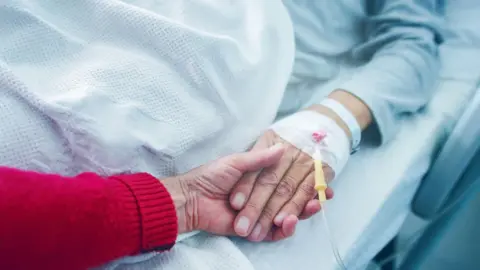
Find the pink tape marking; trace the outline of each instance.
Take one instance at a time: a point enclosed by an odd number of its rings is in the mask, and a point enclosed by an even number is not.
[[[320,131],[312,133],[312,138],[314,142],[319,143],[327,136],[326,132],[323,131]]]

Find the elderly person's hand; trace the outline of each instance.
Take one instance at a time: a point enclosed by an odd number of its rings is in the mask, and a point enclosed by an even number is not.
[[[237,234],[248,237],[250,241],[275,240],[280,240],[286,237],[282,229],[276,229],[285,226],[284,221],[291,223],[299,218],[307,218],[320,211],[320,204],[316,197],[313,160],[310,156],[281,138],[273,130],[269,130],[259,138],[251,150],[253,152],[281,143],[285,149],[284,153],[280,161],[273,166],[261,171],[250,172],[242,177],[232,192],[230,199],[232,207],[240,211],[235,223],[235,229]],[[324,170],[327,181],[333,180],[333,170],[326,164]],[[326,194],[328,199],[332,198],[334,192],[328,187]]]
[[[251,241],[276,240],[284,238],[275,227],[282,226],[287,219],[302,218],[308,218],[320,210],[320,203],[314,199],[316,192],[313,187],[315,183],[313,161],[311,157],[316,149],[320,151],[326,180],[330,181],[341,172],[348,160],[353,146],[352,131],[355,131],[355,138],[359,138],[359,132],[367,127],[372,121],[370,110],[363,102],[356,97],[343,90],[336,90],[329,95],[329,101],[337,103],[336,108],[324,103],[313,105],[306,110],[295,113],[275,123],[271,127],[255,144],[252,151],[265,148],[277,143],[283,143],[286,150],[280,162],[267,169],[247,174],[237,183],[230,196],[230,202],[233,208],[240,211],[235,220],[235,231],[241,236],[247,236]],[[328,136],[319,143],[312,139],[313,133],[322,131]],[[326,199],[332,198],[334,192],[330,189],[326,189]],[[338,106],[344,109],[339,111]]]
[[[200,167],[189,172],[184,175],[176,177],[168,178],[162,181],[172,195],[174,201],[177,208],[177,214],[179,222],[179,234],[196,230],[206,231],[214,234],[223,235],[237,235],[233,228],[233,223],[237,213],[229,204],[228,199],[233,187],[244,175],[264,169],[269,170],[270,166],[277,164],[280,160],[284,152],[284,148],[280,145],[275,145],[271,144],[261,150],[231,155],[217,160],[209,164]],[[293,234],[296,221],[285,222],[280,230],[284,238]],[[181,197],[174,194],[183,194]]]

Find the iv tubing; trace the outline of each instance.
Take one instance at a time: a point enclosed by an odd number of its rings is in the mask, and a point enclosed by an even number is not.
[[[313,156],[314,160],[315,176],[315,190],[317,190],[322,212],[324,225],[334,256],[339,267],[343,270],[347,270],[347,269],[341,257],[330,229],[328,224],[327,217],[325,213],[325,206],[324,202],[326,201],[326,196],[325,191],[327,186],[324,175],[323,168],[323,164],[321,159],[321,155],[317,146],[315,152]]]
[[[339,252],[332,234],[328,224],[327,218],[325,212],[325,204],[321,203],[322,208],[321,213],[322,211],[322,216],[324,223],[324,225],[331,247],[337,263],[341,270],[347,270],[347,268],[344,263]]]

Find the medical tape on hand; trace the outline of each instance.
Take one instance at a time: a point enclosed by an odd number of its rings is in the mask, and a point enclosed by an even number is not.
[[[291,115],[275,123],[270,127],[276,134],[289,143],[293,145],[307,154],[313,157],[316,145],[319,149],[322,155],[322,161],[331,167],[336,176],[341,172],[347,162],[350,155],[350,141],[344,131],[335,121],[328,117],[319,113],[311,111],[302,111]],[[312,134],[319,131],[326,132],[326,137],[318,144],[312,138]]]

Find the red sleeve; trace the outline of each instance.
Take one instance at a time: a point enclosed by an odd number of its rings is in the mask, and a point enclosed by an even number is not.
[[[84,269],[100,265],[114,259],[124,256],[152,250],[162,251],[173,247],[177,234],[177,220],[175,208],[171,197],[160,181],[145,173],[105,178],[92,173],[86,173],[73,177],[66,177],[22,171],[15,169],[0,167],[0,269]]]

